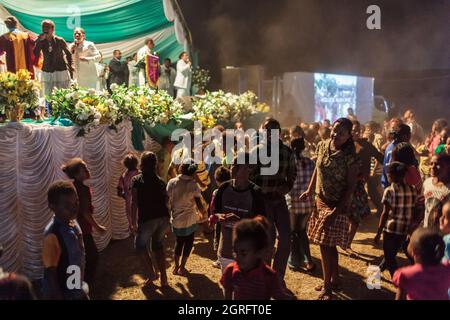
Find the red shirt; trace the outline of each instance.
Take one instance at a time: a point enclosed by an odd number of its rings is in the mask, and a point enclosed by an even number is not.
[[[263,262],[256,268],[245,273],[240,270],[237,262],[231,262],[226,268],[220,281],[225,290],[233,292],[233,300],[269,300],[270,298],[279,299],[286,298],[286,295],[281,288],[280,281],[275,271]]]
[[[395,286],[400,288],[406,292],[406,300],[450,300],[450,265],[445,265],[441,264],[434,266],[425,266],[416,263],[414,265],[402,268],[396,271],[393,277],[393,282]]]
[[[74,181],[74,185],[76,189],[78,195],[79,201],[79,212],[77,216],[77,220],[79,224],[83,234],[91,234],[93,228],[91,224],[84,218],[83,213],[86,214],[92,215],[93,213],[92,197],[90,188],[82,183],[78,182],[79,181]]]

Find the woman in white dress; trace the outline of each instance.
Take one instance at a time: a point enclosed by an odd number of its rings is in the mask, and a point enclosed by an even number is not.
[[[192,67],[191,69],[192,64],[190,60],[189,61],[189,56],[187,52],[182,52],[179,58],[181,59],[177,63],[177,72],[174,84],[174,86],[177,90],[177,98],[179,97],[190,96],[191,83],[192,79]]]
[[[74,63],[74,80],[76,80],[80,87],[96,89],[98,80],[96,62],[100,62],[101,55],[95,46],[93,42],[87,41],[85,39],[85,31],[81,28],[76,28],[74,31],[74,43],[70,47]]]

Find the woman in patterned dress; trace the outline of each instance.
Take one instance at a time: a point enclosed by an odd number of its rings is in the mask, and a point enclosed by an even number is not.
[[[317,148],[317,163],[309,187],[300,197],[301,200],[306,200],[313,195],[314,189],[316,194],[316,211],[310,219],[308,231],[309,239],[320,246],[324,284],[315,289],[322,290],[319,299],[328,300],[332,298],[332,292],[339,287],[338,264],[338,257],[337,246],[347,249],[349,234],[349,212],[352,198],[355,188],[357,175],[360,168],[360,162],[355,152],[355,147],[352,137],[352,122],[345,118],[340,118],[333,123],[331,139],[320,142]]]

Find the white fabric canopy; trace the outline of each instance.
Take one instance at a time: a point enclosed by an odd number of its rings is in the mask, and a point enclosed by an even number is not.
[[[60,168],[63,163],[72,157],[81,157],[88,165],[92,178],[86,183],[92,187],[93,197],[94,217],[109,230],[103,236],[93,233],[99,250],[105,249],[111,239],[123,239],[128,237],[128,223],[125,211],[124,200],[118,197],[116,188],[119,177],[123,170],[121,161],[128,152],[134,150],[131,143],[131,124],[127,122],[120,125],[117,132],[103,125],[93,129],[83,137],[75,137],[78,131],[77,127],[65,127],[45,125],[11,124],[0,127],[0,240],[4,247],[4,252],[0,260],[0,265],[7,271],[18,271],[35,280],[42,277],[41,253],[44,227],[50,222],[52,214],[47,205],[47,189],[53,181],[67,178]]]

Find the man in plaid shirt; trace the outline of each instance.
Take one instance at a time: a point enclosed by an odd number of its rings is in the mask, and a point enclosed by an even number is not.
[[[258,166],[250,179],[261,188],[264,196],[267,217],[272,224],[271,237],[274,245],[277,231],[278,233],[278,244],[273,263],[273,268],[276,270],[284,285],[284,277],[290,252],[290,224],[289,211],[286,203],[285,196],[293,187],[296,176],[296,166],[294,154],[289,147],[283,144],[281,140],[277,140],[278,146],[275,154],[271,154],[271,134],[274,129],[278,134],[278,138],[281,130],[279,122],[273,118],[269,118],[264,123],[262,129],[267,130],[267,137],[250,152],[258,157]],[[274,161],[278,161],[278,169],[275,174],[269,175],[265,175],[263,170],[274,164]],[[266,165],[261,164],[261,154],[265,154],[269,155],[271,162]],[[264,147],[266,151],[263,153]]]

